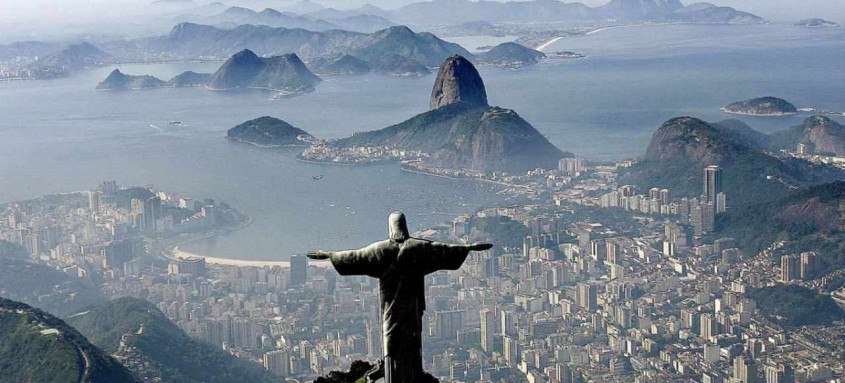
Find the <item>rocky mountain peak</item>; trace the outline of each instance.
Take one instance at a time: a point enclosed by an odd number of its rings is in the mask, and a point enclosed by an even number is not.
[[[446,59],[441,66],[435,81],[431,96],[430,109],[435,109],[461,101],[480,106],[488,106],[487,96],[484,84],[478,72],[471,62],[459,55],[455,55]]]

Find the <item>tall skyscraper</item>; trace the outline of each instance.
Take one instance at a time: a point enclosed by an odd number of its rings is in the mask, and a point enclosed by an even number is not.
[[[713,336],[718,335],[718,324],[717,320],[714,315],[709,313],[705,313],[700,316],[700,337],[708,342]]]
[[[741,383],[758,383],[757,368],[756,363],[749,357],[740,355],[733,359],[733,381]]]
[[[795,383],[794,375],[794,371],[792,367],[787,365],[781,364],[775,365],[771,364],[765,366],[766,383]]]
[[[597,288],[595,285],[587,283],[579,283],[577,286],[577,304],[584,309],[591,311],[596,310],[597,306]]]
[[[726,211],[727,209],[727,197],[725,193],[721,192],[716,195],[716,213],[722,213]]]
[[[717,195],[722,192],[723,185],[722,184],[722,169],[718,166],[712,165],[704,168],[704,177],[703,190],[705,198],[705,203],[712,203],[715,207],[717,204]]]
[[[794,255],[785,255],[781,257],[781,282],[786,283],[799,278],[800,274],[801,263],[799,257],[793,254]]]
[[[503,356],[509,365],[516,365],[519,361],[519,349],[518,344],[516,339],[508,336],[503,337]]]
[[[284,377],[290,374],[290,356],[288,350],[274,350],[265,353],[263,356],[263,364],[264,368],[279,377]]]
[[[304,256],[295,254],[290,256],[290,266],[291,270],[290,279],[290,287],[300,287],[304,285],[307,279],[307,258]]]
[[[812,252],[805,252],[801,254],[800,265],[800,277],[805,280],[810,279],[814,277],[820,266],[820,258],[816,253]]]
[[[435,312],[435,334],[438,339],[456,341],[458,330],[463,329],[463,318],[464,310],[451,310],[449,311],[439,311]]]
[[[702,230],[706,233],[710,233],[714,231],[715,227],[715,219],[716,209],[713,203],[708,202],[702,205]]]
[[[94,213],[95,213],[99,211],[100,201],[100,196],[99,191],[95,190],[92,190],[88,191],[89,210]]]
[[[481,348],[486,352],[492,352],[491,348],[493,343],[493,336],[496,330],[494,313],[491,309],[486,308],[481,310],[479,314],[480,318],[481,342]]]

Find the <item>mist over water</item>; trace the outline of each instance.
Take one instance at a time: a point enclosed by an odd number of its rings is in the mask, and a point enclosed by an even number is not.
[[[243,121],[265,115],[278,117],[321,138],[336,138],[397,123],[427,109],[433,76],[406,80],[376,75],[357,77],[327,77],[312,94],[274,102],[266,93],[217,93],[195,88],[101,93],[93,88],[114,68],[110,67],[80,73],[70,78],[48,81],[0,82],[0,181],[0,201],[5,202],[52,193],[91,188],[107,178],[129,185],[146,185],[226,202],[256,218],[249,228],[191,246],[187,250],[242,259],[277,259],[312,248],[356,247],[385,236],[387,213],[398,208],[406,210],[412,230],[435,224],[456,214],[499,201],[498,187],[486,184],[429,177],[400,171],[398,166],[338,167],[296,162],[296,151],[260,149],[226,140],[224,131]],[[491,103],[515,110],[560,148],[594,160],[605,161],[635,157],[643,152],[652,133],[664,120],[689,114],[712,122],[728,118],[717,109],[733,101],[767,95],[782,97],[800,106],[845,110],[845,67],[845,39],[841,30],[811,31],[774,25],[754,26],[656,26],[609,30],[586,37],[562,40],[550,50],[573,50],[590,56],[582,60],[552,60],[521,70],[481,68]],[[218,66],[215,62],[118,66],[126,74],[152,74],[164,79],[185,70],[211,72]],[[799,124],[806,116],[779,118],[740,118],[756,129],[769,132]],[[313,175],[325,176],[314,182]]]

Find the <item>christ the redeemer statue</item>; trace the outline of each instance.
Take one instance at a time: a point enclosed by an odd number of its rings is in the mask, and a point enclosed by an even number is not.
[[[330,259],[334,267],[340,275],[364,275],[379,279],[383,331],[384,373],[385,383],[410,383],[419,382],[424,374],[422,366],[422,316],[425,309],[424,282],[425,275],[441,270],[457,270],[464,262],[470,251],[481,251],[490,249],[494,245],[481,243],[466,246],[445,244],[410,237],[404,214],[395,211],[389,215],[389,239],[374,243],[362,249],[330,252],[324,251],[311,251],[306,255],[312,259]]]

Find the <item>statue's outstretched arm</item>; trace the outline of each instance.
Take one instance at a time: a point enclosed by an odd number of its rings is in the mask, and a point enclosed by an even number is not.
[[[422,259],[423,267],[428,273],[440,270],[457,270],[465,261],[470,251],[482,251],[490,249],[494,245],[487,243],[477,243],[470,245],[458,245],[435,242],[430,242],[428,251],[430,255]]]
[[[322,260],[329,259],[337,271],[342,275],[362,275],[377,276],[380,271],[380,254],[387,250],[390,241],[383,241],[374,243],[366,247],[360,249],[339,251],[328,251],[316,250],[308,251],[307,256],[312,259]]]

